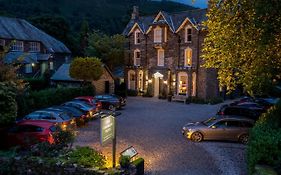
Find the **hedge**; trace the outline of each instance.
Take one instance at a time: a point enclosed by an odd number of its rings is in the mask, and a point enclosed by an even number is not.
[[[266,114],[262,115],[253,128],[250,133],[250,138],[249,143],[247,147],[247,157],[249,175],[254,173],[254,167],[258,164],[264,165],[268,165],[272,167],[276,170],[278,174],[281,174],[281,117],[281,100],[277,105],[269,110]]]
[[[22,117],[27,114],[36,110],[56,105],[59,105],[74,98],[78,96],[94,96],[95,94],[95,90],[93,86],[86,86],[88,87],[80,88],[52,88],[44,90],[38,91],[33,91],[29,93],[26,93],[17,97],[18,111],[18,118]]]

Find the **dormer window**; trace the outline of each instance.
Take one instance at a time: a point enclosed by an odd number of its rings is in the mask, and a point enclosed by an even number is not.
[[[40,52],[40,43],[38,42],[30,42],[29,45],[29,51],[32,52]]]
[[[157,53],[158,57],[157,62],[157,66],[164,66],[164,49],[158,49],[158,55]]]
[[[185,43],[191,43],[192,39],[192,27],[191,26],[187,26],[185,29]]]
[[[136,49],[134,52],[134,65],[136,66],[140,66],[141,62],[141,54],[140,50]]]
[[[162,41],[162,28],[158,26],[154,29],[154,43],[161,43]]]
[[[11,50],[14,51],[24,51],[24,46],[23,41],[16,41],[18,40],[12,42]]]
[[[135,41],[134,39],[135,43],[136,44],[140,44],[140,36],[141,32],[138,30],[137,29],[134,33],[134,37]]]
[[[192,49],[191,48],[187,48],[186,50],[185,48],[185,57],[184,66],[187,67],[191,66],[192,64]]]

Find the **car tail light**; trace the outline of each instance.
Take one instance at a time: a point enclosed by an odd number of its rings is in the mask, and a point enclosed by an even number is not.
[[[50,144],[54,144],[54,139],[51,133],[49,133],[48,137],[48,141]]]
[[[225,112],[221,111],[220,110],[219,115],[224,115],[224,113]]]

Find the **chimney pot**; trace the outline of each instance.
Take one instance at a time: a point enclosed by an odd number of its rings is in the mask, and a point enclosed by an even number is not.
[[[139,10],[138,6],[133,6],[133,10],[131,19],[133,19],[134,20],[139,18]]]

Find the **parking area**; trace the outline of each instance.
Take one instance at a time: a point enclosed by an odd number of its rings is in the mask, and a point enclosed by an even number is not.
[[[170,103],[165,100],[160,100],[155,98],[129,97],[127,100],[127,105],[119,112],[123,113],[117,117],[117,155],[129,146],[134,146],[138,152],[140,157],[145,158],[145,174],[150,175],[198,175],[223,174],[240,175],[246,174],[246,167],[245,152],[246,146],[235,142],[227,142],[205,141],[198,143],[191,142],[182,136],[181,129],[185,123],[203,120],[215,114],[220,105],[208,105],[186,104],[174,102]],[[104,153],[110,160],[112,148],[110,143],[104,146],[100,146],[100,121],[98,119],[88,123],[88,125],[79,129],[78,135],[74,145],[86,146],[90,146]]]

